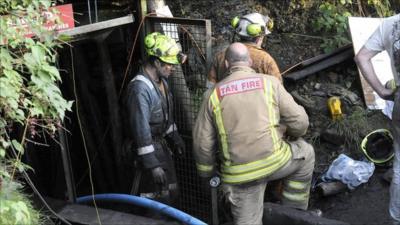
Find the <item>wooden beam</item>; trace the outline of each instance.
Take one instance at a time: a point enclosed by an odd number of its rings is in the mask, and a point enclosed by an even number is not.
[[[284,79],[286,79],[294,81],[304,78],[308,76],[331,66],[342,62],[349,58],[353,57],[354,53],[352,49],[348,49],[344,51],[331,57],[325,58],[325,59],[311,65],[301,70],[290,73],[283,76]]]
[[[72,29],[60,31],[58,35],[64,34],[62,35],[68,35],[74,38],[74,40],[78,39],[82,39],[82,37],[80,38],[77,37],[83,36],[83,38],[87,35],[93,32],[102,30],[119,26],[132,23],[134,22],[134,18],[132,14],[127,15],[127,16],[109,20],[91,24],[80,26],[77,27]]]

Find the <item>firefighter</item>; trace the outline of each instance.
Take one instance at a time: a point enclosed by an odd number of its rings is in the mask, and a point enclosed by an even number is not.
[[[251,13],[240,18],[236,17],[232,19],[231,24],[239,38],[241,43],[245,44],[249,50],[251,59],[253,60],[252,67],[256,72],[274,76],[275,77],[282,82],[279,67],[271,55],[261,48],[264,38],[264,36],[270,34],[273,26],[272,20],[267,16],[262,15],[258,13]],[[225,50],[217,53],[208,74],[207,86],[212,87],[217,82],[224,78],[226,70],[224,62],[225,58]]]
[[[173,107],[172,96],[168,86],[167,79],[171,74],[174,65],[183,63],[185,56],[180,52],[180,48],[174,40],[167,36],[160,33],[154,32],[146,36],[144,40],[145,48],[148,56],[147,60],[135,77],[128,83],[126,101],[129,124],[130,138],[133,143],[132,151],[135,151],[137,161],[140,165],[136,169],[141,171],[143,174],[135,178],[141,177],[139,191],[142,196],[159,199],[172,202],[177,200],[177,183],[176,174],[172,157],[172,154],[181,154],[185,149],[185,144],[177,131],[177,127],[173,119]]]
[[[400,13],[391,17],[385,18],[379,26],[356,55],[355,60],[359,67],[363,75],[367,81],[380,97],[386,100],[394,100],[394,106],[392,114],[392,131],[394,140],[393,144],[394,150],[393,176],[390,189],[390,196],[389,211],[393,220],[393,224],[400,224]],[[384,86],[380,82],[371,63],[372,58],[379,53],[386,50],[390,57],[394,80],[390,81],[391,85]]]
[[[241,43],[234,43],[226,50],[225,63],[228,69],[226,77],[206,92],[193,131],[193,141],[196,166],[200,176],[207,179],[217,173],[221,176],[223,193],[230,204],[235,224],[262,224],[264,192],[268,181],[283,179],[282,204],[296,208],[306,210],[308,205],[310,186],[314,165],[314,152],[313,147],[301,138],[306,132],[309,124],[308,117],[303,107],[297,104],[292,97],[285,89],[277,78],[257,73],[250,67],[251,63],[247,47]],[[286,133],[291,137],[284,138],[281,126],[287,126]]]

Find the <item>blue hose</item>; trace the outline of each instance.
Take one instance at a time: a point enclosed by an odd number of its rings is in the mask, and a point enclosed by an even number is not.
[[[100,194],[94,195],[94,199],[97,201],[109,201],[132,204],[157,211],[158,211],[169,216],[174,218],[184,223],[191,225],[207,225],[198,219],[191,216],[179,210],[172,207],[156,201],[145,198],[135,196],[126,194],[118,194],[110,193],[108,194]],[[77,198],[77,203],[82,203],[89,202],[93,200],[93,196],[89,195]]]

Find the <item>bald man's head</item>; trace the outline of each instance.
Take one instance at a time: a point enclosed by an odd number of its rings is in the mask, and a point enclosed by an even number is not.
[[[251,61],[249,55],[248,49],[247,48],[244,44],[237,42],[232,44],[227,48],[227,49],[225,53],[225,59],[227,66],[226,64],[227,67],[238,66],[251,66]]]

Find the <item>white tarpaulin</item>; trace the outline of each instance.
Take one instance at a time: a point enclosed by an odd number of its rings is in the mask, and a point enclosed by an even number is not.
[[[357,53],[380,24],[382,19],[380,18],[349,17],[349,24],[355,55]],[[384,51],[375,56],[372,60],[373,66],[378,77],[382,84],[385,84],[388,80],[393,79],[393,73],[391,68],[390,59],[388,53]],[[386,106],[386,102],[377,95],[366,81],[361,75],[360,72],[360,77],[366,104],[370,109],[384,109]]]

